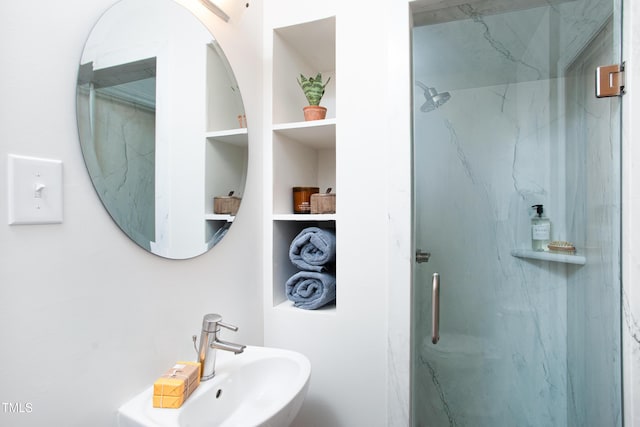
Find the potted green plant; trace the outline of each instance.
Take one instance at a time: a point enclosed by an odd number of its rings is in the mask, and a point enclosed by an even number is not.
[[[309,104],[309,105],[303,108],[305,121],[315,120],[325,119],[327,108],[319,105],[325,91],[325,88],[331,79],[330,77],[323,85],[321,73],[319,73],[314,77],[306,78],[304,75],[300,74],[300,78],[297,80],[305,95]]]

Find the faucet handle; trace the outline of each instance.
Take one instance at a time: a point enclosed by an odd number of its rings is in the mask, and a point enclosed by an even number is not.
[[[218,324],[218,325],[233,331],[238,331],[238,327],[233,325],[227,324],[219,321]]]
[[[218,315],[220,314],[215,314],[211,313],[213,314],[206,314],[203,319],[202,328],[203,331],[211,332],[215,332],[218,329],[217,326],[220,322],[222,320],[222,316]]]
[[[222,316],[218,314],[212,314],[208,314],[204,316],[202,330],[209,332],[216,332],[219,330],[218,327],[219,326],[229,329],[233,331],[237,331],[239,327],[222,322]]]

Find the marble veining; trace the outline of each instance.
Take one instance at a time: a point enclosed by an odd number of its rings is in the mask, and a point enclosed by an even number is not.
[[[483,37],[495,51],[509,61],[513,62],[528,68],[538,73],[536,79],[542,78],[543,72],[534,66],[513,55],[507,47],[493,36],[492,35],[489,25],[484,21],[483,17],[474,10],[470,4],[459,5],[457,8],[483,28]]]
[[[90,114],[90,110],[97,113],[95,118],[78,122],[93,123],[93,129],[80,129],[80,132],[86,132],[87,136],[81,139],[83,153],[96,190],[113,220],[135,241],[141,246],[148,249],[155,238],[155,114],[151,110],[107,96],[96,94],[93,104],[93,109],[88,109],[89,92],[83,93],[79,91],[78,101],[80,105],[78,109],[79,114]]]
[[[447,402],[446,396],[442,387],[439,381],[437,372],[432,365],[421,356],[420,360],[427,368],[431,377],[431,380],[436,389],[438,393],[439,398],[441,402],[443,410],[447,417],[449,422],[449,426],[456,426],[457,424],[454,416]]]
[[[633,314],[633,310],[630,309],[629,300],[627,293],[623,291],[623,314],[625,322],[625,331],[628,336],[633,339],[636,344],[640,344],[640,325],[635,318]]]
[[[450,137],[450,142],[454,145],[459,161],[463,168],[465,174],[470,180],[472,184],[476,185],[478,184],[477,180],[474,176],[469,160],[468,160],[464,151],[456,134],[455,130],[453,126],[450,121],[445,121],[445,125],[449,131]]]

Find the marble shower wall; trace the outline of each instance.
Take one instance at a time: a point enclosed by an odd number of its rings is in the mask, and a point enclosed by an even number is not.
[[[92,137],[89,129],[79,129],[87,134],[87,138],[81,138],[83,154],[92,174],[91,178],[95,188],[114,221],[139,245],[149,250],[151,242],[155,241],[155,114],[152,110],[106,96],[96,95],[94,105],[95,113],[93,119],[79,120],[79,123],[93,123],[94,128]],[[91,110],[86,105],[89,93],[78,96],[78,114],[87,114]]]
[[[470,19],[414,29],[414,78],[451,94],[451,101],[431,113],[418,112],[424,99],[419,91],[415,95],[414,138],[416,209],[416,247],[433,253],[429,263],[417,266],[414,292],[415,361],[414,405],[420,425],[497,425],[621,425],[620,399],[619,242],[611,238],[619,235],[619,140],[609,118],[616,117],[612,101],[593,98],[593,61],[603,60],[593,43],[582,56],[578,54],[601,28],[607,17],[603,3],[590,2],[592,12],[590,26],[580,17],[588,2],[569,3],[488,17],[473,14],[469,8],[462,9]],[[552,222],[552,238],[575,241],[588,263],[581,266],[513,258],[510,254],[513,248],[530,248],[530,205],[543,203]],[[441,340],[436,346],[431,343],[430,305],[430,277],[435,271],[441,274]],[[474,53],[461,60],[456,44],[472,39]],[[612,34],[610,26],[595,42],[611,53]],[[578,39],[570,37],[573,32],[580,32]],[[492,68],[491,64],[501,63],[506,66]]]

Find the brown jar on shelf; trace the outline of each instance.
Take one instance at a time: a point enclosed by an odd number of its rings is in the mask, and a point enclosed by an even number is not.
[[[311,195],[319,193],[319,187],[293,187],[293,212],[296,214],[309,214],[311,211]]]

